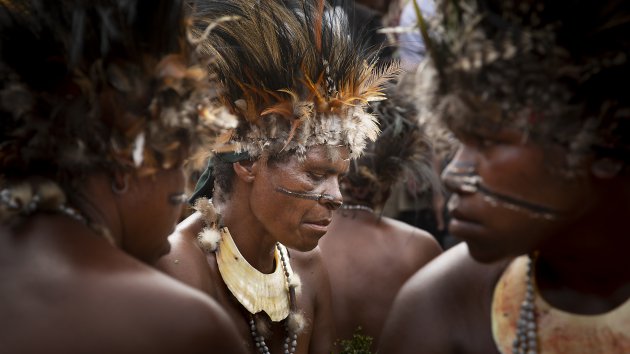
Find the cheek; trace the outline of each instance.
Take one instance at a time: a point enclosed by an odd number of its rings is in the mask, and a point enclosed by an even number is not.
[[[541,149],[529,149],[516,146],[501,149],[488,158],[480,161],[478,172],[482,179],[482,184],[491,191],[520,200],[537,204],[557,210],[562,204],[558,198],[566,187],[566,179],[552,173]]]
[[[186,182],[187,178],[186,173],[183,168],[179,168],[173,171],[172,170],[173,176],[173,180],[172,182],[173,190],[182,192],[185,190]]]
[[[170,213],[169,213],[175,221],[178,221],[182,210],[185,204],[173,204],[170,198],[176,194],[185,192],[186,188],[186,174],[183,168],[179,168],[168,172],[168,178],[165,184],[160,187],[161,191],[160,190],[158,194],[163,196],[165,202],[168,206]]]

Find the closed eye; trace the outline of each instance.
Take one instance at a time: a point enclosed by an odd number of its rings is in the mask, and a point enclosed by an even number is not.
[[[325,174],[310,172],[307,173],[310,179],[314,181],[322,181],[326,176]]]

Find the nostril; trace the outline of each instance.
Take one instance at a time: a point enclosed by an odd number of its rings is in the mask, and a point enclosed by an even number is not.
[[[449,191],[454,192],[456,191],[457,187],[457,183],[447,176],[443,176],[442,179],[442,181],[444,185]]]
[[[472,194],[477,192],[480,181],[480,177],[476,175],[462,175],[451,173],[449,173],[444,175],[442,179],[444,186],[452,192],[457,193],[467,193]]]
[[[343,202],[337,201],[329,201],[330,209],[335,210],[339,209],[343,204]]]
[[[328,208],[332,210],[336,210],[340,208],[341,207],[343,203],[341,198],[335,198],[334,196],[326,194],[320,194],[320,195],[318,199],[319,202],[325,204]]]

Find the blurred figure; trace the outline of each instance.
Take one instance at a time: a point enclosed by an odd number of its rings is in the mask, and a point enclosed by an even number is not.
[[[419,124],[416,109],[406,96],[396,92],[397,86],[388,90],[388,100],[376,102],[371,105],[372,112],[376,115],[382,132],[376,142],[370,144],[361,158],[351,164],[349,174],[343,178],[341,185],[344,202],[340,210],[336,211],[328,234],[320,242],[323,258],[330,275],[337,341],[350,339],[356,331],[373,339],[372,353],[376,348],[381,331],[396,294],[405,281],[422,266],[441,253],[440,247],[430,234],[422,230],[380,214],[394,184],[403,180],[423,185],[431,184],[435,179],[431,164],[431,147],[423,129]]]
[[[182,162],[198,145],[211,143],[218,130],[234,124],[223,125],[210,111],[207,100],[208,80],[187,42],[181,1],[28,1],[1,1],[0,6],[0,118],[0,255],[1,263],[0,342],[4,353],[244,353],[234,326],[216,302],[148,266],[170,250],[167,236],[172,232],[181,208],[184,184]]]
[[[385,328],[379,353],[630,353],[630,262],[627,218],[630,213],[630,99],[623,87],[630,79],[630,2],[617,0],[576,2],[534,1],[464,0],[438,2],[438,23],[429,50],[433,71],[425,71],[432,113],[442,120],[462,143],[458,151],[443,173],[443,181],[452,193],[448,203],[450,232],[464,241],[420,270],[401,290]]]
[[[399,26],[406,30],[398,35],[398,55],[401,61],[401,65],[404,70],[410,72],[414,72],[420,63],[426,56],[426,48],[418,27],[418,21],[414,4],[414,1],[416,1],[424,19],[428,20],[434,16],[435,12],[435,0],[410,0],[404,7],[400,17]]]

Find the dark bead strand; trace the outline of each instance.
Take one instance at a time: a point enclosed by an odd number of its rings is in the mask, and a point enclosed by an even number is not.
[[[263,336],[259,334],[256,325],[253,315],[251,315],[249,320],[251,334],[254,341],[256,347],[261,354],[270,354],[270,351],[267,345]],[[294,354],[296,350],[297,346],[297,334],[291,331],[288,325],[288,321],[285,319],[285,328],[287,332],[287,336],[284,341],[283,349],[285,354]],[[284,255],[281,249],[279,244],[275,244],[280,254],[282,265],[287,282],[289,282],[289,276],[288,269]],[[294,305],[293,303],[290,305]]]
[[[533,282],[534,271],[533,266],[533,258],[530,254],[529,258],[526,281],[526,289],[525,298],[521,305],[519,317],[517,324],[516,335],[513,344],[512,354],[538,354],[538,348],[537,327],[535,313],[535,298]]]

